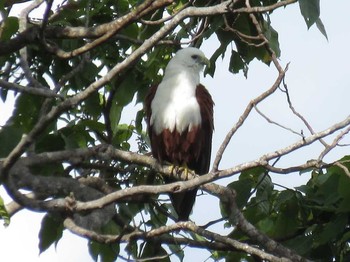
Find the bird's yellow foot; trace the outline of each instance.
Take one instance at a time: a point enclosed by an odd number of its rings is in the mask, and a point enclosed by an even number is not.
[[[170,168],[170,172],[172,175],[173,176],[178,179],[181,178],[181,175],[185,174],[185,180],[188,180],[189,176],[189,174],[194,175],[196,174],[193,171],[187,167],[187,165],[180,166],[176,166],[172,164],[169,168]]]

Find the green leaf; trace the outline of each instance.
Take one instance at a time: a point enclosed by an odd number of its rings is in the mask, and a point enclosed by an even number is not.
[[[272,233],[270,233],[274,231],[276,224],[275,226],[275,221],[270,217],[266,217],[258,222],[257,225],[258,229],[262,231],[264,233],[270,235],[272,235]]]
[[[136,241],[134,240],[130,240],[132,241],[129,241],[125,248],[125,250],[129,255],[133,257],[137,257],[138,255],[138,246]]]
[[[287,241],[283,243],[288,247],[296,251],[298,254],[303,255],[307,254],[310,250],[312,248],[313,240],[313,236],[310,234],[306,235],[299,235],[296,237],[290,240],[287,240]]]
[[[214,74],[216,69],[216,63],[217,59],[221,56],[222,60],[224,58],[226,51],[227,47],[234,39],[234,35],[231,33],[221,29],[219,29],[215,32],[217,37],[220,42],[220,45],[216,50],[210,59],[210,66],[205,68],[205,75],[208,74],[213,77]],[[220,21],[219,21],[217,26],[221,25],[220,24]]]
[[[163,262],[170,262],[170,258],[169,258],[168,254],[165,249],[161,246],[161,242],[155,241],[149,241],[144,245],[144,249],[143,247],[141,258],[148,259],[146,258],[162,257],[164,258],[160,258],[156,260],[158,261]]]
[[[91,116],[96,120],[100,116],[102,109],[100,101],[100,97],[98,92],[95,92],[87,98],[84,102],[86,113],[90,116]]]
[[[6,125],[1,128],[0,133],[0,157],[6,157],[15,147],[20,140],[22,136],[23,132],[22,134],[22,130],[12,125]]]
[[[332,219],[329,223],[325,224],[322,230],[319,234],[315,235],[315,243],[318,245],[329,243],[335,240],[337,236],[341,234],[344,231],[346,231],[348,219],[348,215],[346,214],[341,214],[336,217]]]
[[[229,71],[232,73],[237,73],[241,70],[243,70],[244,75],[247,79],[248,68],[246,64],[241,57],[237,51],[233,50],[231,52],[231,56],[229,66]]]
[[[281,53],[281,51],[279,45],[278,37],[278,33],[271,25],[266,23],[268,25],[266,26],[265,27],[265,35],[269,42],[269,44],[272,49],[275,53],[277,57],[280,57]]]
[[[72,125],[72,124],[68,126],[59,130],[59,132],[63,139],[65,143],[65,148],[67,149],[80,148],[86,148],[89,142],[93,142],[94,140],[85,129],[83,125],[77,124],[79,125]]]
[[[275,205],[278,209],[279,208],[283,205],[289,202],[290,201],[296,201],[295,196],[295,192],[291,190],[284,190],[279,193],[275,201]]]
[[[4,226],[8,226],[10,223],[10,217],[5,207],[4,201],[3,200],[1,196],[0,197],[0,219],[4,220]]]
[[[57,134],[48,134],[41,137],[38,140],[35,144],[35,149],[36,153],[50,152],[62,150],[65,148],[65,144],[64,140],[61,135]]]
[[[15,105],[15,109],[9,121],[16,127],[18,127],[23,133],[27,133],[31,131],[38,118],[39,112],[43,102],[43,98],[38,96],[31,95],[22,93],[16,100]]]
[[[61,239],[64,227],[63,226],[63,220],[50,214],[48,214],[43,217],[41,224],[41,227],[39,233],[39,249],[40,253],[44,252],[46,250],[53,244],[57,245],[58,241]]]
[[[262,167],[255,167],[246,170],[241,173],[239,178],[240,180],[245,178],[249,178],[253,179],[256,184],[260,181],[261,174],[262,175],[266,173],[266,169]]]
[[[302,16],[303,16],[308,28],[309,28],[319,19],[320,13],[320,0],[299,0],[300,11],[301,11]]]
[[[89,241],[88,246],[89,252],[91,256],[95,261],[112,262],[116,261],[120,249],[118,244],[108,244],[100,243],[93,241]]]
[[[133,72],[129,72],[125,79],[122,82],[118,87],[117,85],[117,90],[115,95],[116,99],[116,101],[120,106],[124,106],[130,103],[139,87],[142,82],[139,78],[138,80],[138,75]]]
[[[214,53],[211,57],[210,60],[210,66],[205,68],[205,75],[208,74],[212,77],[213,77],[216,69],[216,62],[220,55],[223,59],[227,48],[228,42],[226,43],[221,42],[221,44],[217,50]]]
[[[135,123],[135,127],[136,131],[140,134],[142,134],[143,126],[142,127],[142,122],[145,116],[145,114],[144,110],[139,110],[136,115]]]
[[[5,103],[7,98],[8,90],[6,89],[0,89],[0,97],[3,103]],[[5,61],[4,57],[0,58],[0,67],[1,67],[5,64],[4,60]]]
[[[228,187],[233,189],[235,190],[237,194],[236,198],[236,202],[239,208],[242,209],[245,205],[246,207],[247,202],[249,199],[250,198],[252,189],[254,185],[254,182],[252,178],[244,178],[237,181],[233,182],[228,185]]]
[[[18,31],[19,27],[18,18],[16,17],[14,17],[10,16],[12,17],[7,17],[1,27],[2,30],[1,31],[0,40],[5,41],[10,40],[13,35]]]
[[[89,241],[88,246],[89,252],[92,257],[95,261],[102,261],[104,262],[115,261],[118,256],[120,250],[120,246],[118,244],[114,243],[107,244],[103,243],[99,243],[94,241]],[[120,229],[113,221],[109,221],[102,229],[102,234],[106,234],[115,235],[120,234]]]
[[[102,134],[105,130],[105,124],[101,123],[102,122],[98,122],[95,120],[81,120],[79,123],[79,125],[83,126],[87,129],[86,130]]]
[[[168,246],[171,252],[177,256],[180,261],[183,261],[184,259],[184,249],[179,245],[175,245],[169,244]]]
[[[258,208],[260,212],[267,215],[269,214],[271,206],[269,199],[272,193],[273,189],[273,184],[271,179],[269,175],[265,174],[260,174],[256,192],[256,197],[258,204]]]
[[[273,188],[273,184],[270,176],[269,175],[264,173],[265,174],[261,174],[259,177],[257,188],[257,194],[256,192],[257,198],[258,198],[262,200],[269,199],[267,198],[271,195]]]
[[[273,236],[276,237],[284,237],[292,235],[299,229],[298,214],[298,208],[294,199],[293,201],[289,201],[279,210],[278,211],[278,216],[275,222],[274,228],[273,231]]]
[[[113,101],[109,115],[109,118],[113,135],[117,132],[117,130],[119,123],[122,111],[124,107],[116,103],[114,99],[113,100]]]
[[[328,40],[328,38],[325,27],[323,23],[319,17],[316,21],[316,25],[320,32],[324,35],[327,40]]]

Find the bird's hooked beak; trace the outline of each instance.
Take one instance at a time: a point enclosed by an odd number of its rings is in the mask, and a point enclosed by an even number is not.
[[[201,57],[201,63],[204,67],[205,64],[208,68],[210,65],[210,63],[209,59],[208,59],[205,57]]]

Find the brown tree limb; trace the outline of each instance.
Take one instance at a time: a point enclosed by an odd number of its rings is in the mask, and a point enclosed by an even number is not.
[[[49,89],[45,88],[40,88],[27,86],[27,87],[15,83],[11,83],[0,79],[0,87],[5,89],[12,90],[18,92],[28,93],[29,94],[41,96],[49,98],[57,98],[62,99],[64,98],[60,95],[55,93]]]
[[[276,3],[269,6],[255,6],[253,7],[249,6],[232,10],[232,12],[237,13],[264,13],[273,11],[281,7],[283,7],[293,4],[299,1],[297,0],[283,0],[285,1],[280,1]]]

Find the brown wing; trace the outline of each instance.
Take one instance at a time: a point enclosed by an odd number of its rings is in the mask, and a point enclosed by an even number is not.
[[[150,121],[152,113],[151,108],[151,104],[157,91],[158,85],[153,85],[149,90],[145,98],[144,107],[145,114],[146,118],[145,119],[147,126],[147,130],[151,143],[151,145],[152,153],[155,158],[160,159],[154,154],[153,150],[153,146],[152,144],[153,138],[153,129],[150,124]]]
[[[196,173],[200,175],[208,173],[210,165],[211,152],[212,148],[212,136],[214,128],[213,111],[214,103],[211,96],[207,90],[202,84],[197,86],[196,93],[197,100],[199,104],[200,108],[201,116],[202,120],[201,125],[196,136],[198,148],[199,152],[197,152],[198,158],[195,163],[190,165],[193,165],[193,169]]]
[[[200,175],[205,174],[209,171],[210,162],[213,127],[213,106],[214,104],[210,95],[203,85],[198,85],[196,91],[196,95],[200,108],[202,122],[200,126],[193,127],[190,131],[186,130],[181,134],[175,130],[171,132],[167,129],[157,135],[150,124],[150,119],[152,114],[151,109],[151,104],[157,90],[157,86],[152,86],[145,100],[146,121],[148,126],[148,133],[150,138],[152,151],[153,156],[160,161],[166,161],[175,165],[186,166]],[[170,194],[170,197],[175,210],[178,214],[179,220],[187,220],[192,209],[196,196],[197,188],[186,192]],[[166,179],[166,183],[174,182],[174,179]]]

